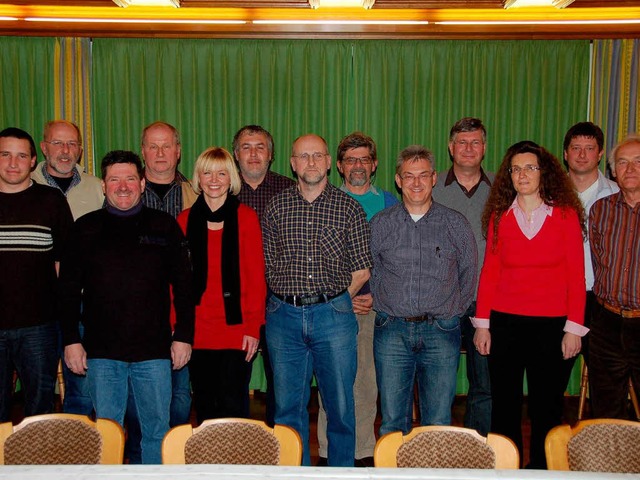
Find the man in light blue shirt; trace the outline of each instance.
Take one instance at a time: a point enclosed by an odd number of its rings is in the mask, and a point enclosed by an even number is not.
[[[373,338],[375,313],[372,309],[373,300],[370,291],[368,281],[352,300],[358,323],[357,350],[357,368],[354,389],[354,395],[356,418],[356,433],[355,466],[373,467],[373,453],[376,442],[374,424],[377,413],[377,393],[375,371],[373,356]],[[390,192],[375,187],[372,183],[378,164],[376,145],[372,138],[360,132],[353,132],[342,139],[337,150],[337,167],[344,181],[340,189],[359,202],[366,214],[368,222],[378,212],[399,202]],[[326,423],[326,413],[320,400],[318,420],[319,464],[323,464],[327,454]]]

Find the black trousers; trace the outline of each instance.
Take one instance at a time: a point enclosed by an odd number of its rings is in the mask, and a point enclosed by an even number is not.
[[[592,402],[593,416],[597,418],[629,418],[628,388],[629,377],[633,381],[635,393],[640,397],[640,318],[628,319],[609,311],[598,304],[592,320],[590,339],[589,379]]]
[[[531,423],[530,468],[546,469],[546,462],[544,448],[544,441],[549,430],[562,422],[563,398],[568,376],[566,370],[571,368],[573,363],[562,359],[561,345],[566,317],[537,317],[508,314],[491,311],[491,346],[489,359],[492,399],[492,432],[502,434],[512,439],[517,445],[522,463],[523,455],[523,442],[521,429],[523,397],[523,379],[526,371],[528,384],[528,410]]]
[[[193,402],[198,424],[207,419],[216,418],[234,417],[249,418],[248,406],[248,391],[250,375],[251,363],[245,361],[246,352],[241,350],[214,350],[194,349],[189,365],[193,394]]]

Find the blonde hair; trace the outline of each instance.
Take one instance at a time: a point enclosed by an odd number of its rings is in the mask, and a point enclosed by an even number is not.
[[[227,170],[230,177],[230,194],[236,195],[240,192],[241,186],[241,180],[232,156],[227,150],[221,147],[210,147],[201,153],[195,163],[192,181],[192,185],[196,193],[200,194],[201,190],[199,182],[199,175],[206,171],[214,169],[218,170],[223,169]]]

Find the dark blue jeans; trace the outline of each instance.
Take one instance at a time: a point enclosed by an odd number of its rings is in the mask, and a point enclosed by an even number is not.
[[[0,422],[10,421],[14,368],[18,372],[25,398],[25,416],[30,416],[52,412],[58,359],[58,351],[57,347],[58,333],[56,323],[49,323],[44,325],[6,330],[0,330]]]
[[[267,304],[266,334],[272,362],[276,403],[275,423],[293,427],[300,435],[303,442],[303,465],[310,465],[309,442],[309,417],[307,409],[310,395],[310,384],[314,371],[321,397],[327,414],[328,462],[330,466],[353,466],[355,451],[355,418],[353,390],[357,364],[356,342],[358,327],[349,293],[345,293],[326,303],[297,307],[284,302],[272,295]]]
[[[84,415],[90,416],[93,411],[93,405],[87,380],[85,375],[78,375],[72,372],[67,366],[63,358],[62,364],[65,387],[65,394],[63,404],[63,412],[66,413]],[[84,335],[84,326],[80,322],[79,329],[81,339]]]
[[[465,427],[477,430],[481,435],[486,436],[490,430],[491,424],[491,389],[488,356],[479,355],[472,340],[476,330],[471,323],[470,317],[475,316],[476,303],[473,302],[461,319],[462,345],[466,351],[466,371],[469,384],[464,422]]]
[[[380,436],[390,432],[401,431],[405,434],[412,430],[411,417],[413,398],[414,380],[418,382],[420,417],[421,425],[451,425],[451,410],[456,390],[456,378],[460,352],[460,332],[459,317],[418,322],[410,322],[401,317],[394,317],[378,311],[375,321],[374,344],[374,356],[382,417],[382,423],[379,432]]]

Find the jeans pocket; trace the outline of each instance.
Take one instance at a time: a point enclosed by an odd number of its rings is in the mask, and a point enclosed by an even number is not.
[[[448,319],[435,319],[434,322],[438,329],[447,332],[452,332],[460,329],[460,319],[457,315],[453,317]]]
[[[267,302],[266,309],[267,314],[273,314],[279,309],[283,302],[279,299],[273,295],[271,295],[268,300]]]
[[[348,313],[353,313],[353,306],[350,295],[348,293],[344,293],[330,301],[329,304],[334,311],[341,314]]]
[[[389,316],[385,314],[377,313],[376,314],[376,315],[374,323],[375,328],[382,328],[386,326],[389,322]]]

